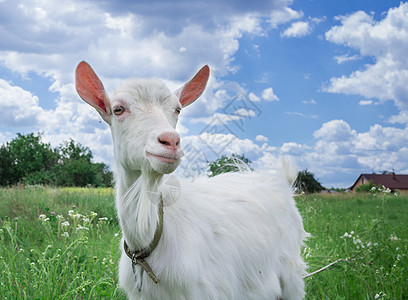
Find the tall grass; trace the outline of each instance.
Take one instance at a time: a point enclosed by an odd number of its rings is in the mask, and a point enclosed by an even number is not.
[[[89,189],[67,188],[61,189],[30,187],[25,189],[0,189],[0,297],[6,299],[125,299],[117,284],[117,267],[119,258],[120,230],[115,212],[113,189]],[[407,227],[408,197],[380,194],[316,195],[300,196],[296,198],[306,229],[311,235],[302,252],[311,272],[339,259],[343,259],[333,266],[306,279],[307,299],[408,299],[408,234]]]
[[[305,229],[311,234],[303,253],[308,264],[310,272],[339,259],[344,259],[327,270],[312,276],[306,279],[307,299],[408,299],[408,251],[407,247],[408,235],[407,227],[408,197],[381,194],[376,194],[316,195],[297,198],[298,205],[304,220]]]
[[[117,285],[117,269],[119,254],[119,227],[117,222],[112,189],[66,189],[28,188],[23,190],[15,189],[0,189],[0,237],[1,241],[0,250],[0,295],[4,295],[4,299],[119,299],[124,298]]]

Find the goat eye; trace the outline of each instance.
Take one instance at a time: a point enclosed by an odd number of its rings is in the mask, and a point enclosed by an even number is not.
[[[123,106],[118,106],[114,108],[113,111],[115,115],[120,115],[124,113],[125,111],[125,107]]]
[[[178,116],[181,112],[181,108],[177,108],[175,111],[175,112]]]

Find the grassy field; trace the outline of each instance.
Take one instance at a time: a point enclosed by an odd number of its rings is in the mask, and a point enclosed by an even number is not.
[[[120,231],[114,206],[113,191],[109,189],[80,189],[68,188],[58,189],[35,187],[30,187],[23,189],[0,189],[0,294],[3,299],[125,299],[117,284],[117,267],[119,256]],[[339,259],[337,263],[326,270],[305,279],[308,299],[408,299],[408,229],[408,197],[396,196],[389,194],[346,194],[342,195],[316,195],[300,196],[296,198],[306,229],[311,235],[302,252],[311,272]]]
[[[337,260],[343,259],[329,269],[306,279],[307,299],[408,299],[408,234],[407,227],[408,197],[397,196],[390,194],[363,195],[355,194],[343,195],[311,195],[297,198],[298,205],[304,220],[305,229],[311,234],[303,253],[310,272]]]

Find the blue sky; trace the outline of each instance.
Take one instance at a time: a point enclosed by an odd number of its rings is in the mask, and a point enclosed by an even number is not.
[[[292,155],[301,169],[309,169],[327,187],[347,187],[352,185],[360,173],[390,171],[408,174],[408,3],[397,1],[331,1],[321,0],[299,1],[283,0],[250,2],[246,1],[95,1],[0,0],[0,108],[4,117],[0,119],[0,144],[13,139],[17,133],[42,132],[44,140],[56,146],[63,141],[72,138],[91,149],[95,160],[111,164],[112,152],[109,129],[94,110],[81,101],[75,92],[73,81],[74,68],[82,60],[87,60],[100,76],[109,93],[121,82],[131,77],[155,77],[161,79],[175,91],[205,63],[213,70],[206,92],[198,101],[183,111],[178,129],[182,136],[186,156],[177,173],[186,176],[195,176],[205,163],[225,154],[243,154],[252,160],[254,168],[260,170],[273,168],[279,155]]]

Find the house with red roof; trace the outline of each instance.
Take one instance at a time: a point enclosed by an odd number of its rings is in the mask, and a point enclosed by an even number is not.
[[[361,174],[356,181],[350,188],[354,193],[356,190],[356,188],[362,185],[372,183],[377,186],[379,185],[388,188],[393,192],[399,192],[402,194],[408,194],[408,175],[404,175],[392,173],[388,174]]]

